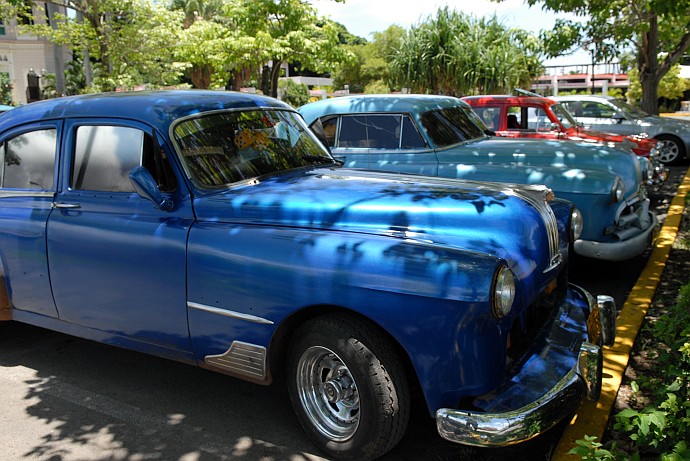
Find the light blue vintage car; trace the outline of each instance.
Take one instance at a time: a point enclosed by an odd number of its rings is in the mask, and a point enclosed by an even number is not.
[[[608,296],[593,297],[567,281],[567,250],[577,223],[570,203],[558,200],[544,186],[515,186],[345,169],[338,165],[294,110],[277,100],[253,95],[212,91],[168,91],[80,96],[33,103],[10,111],[0,118],[0,153],[4,159],[0,188],[0,320],[23,322],[203,367],[264,385],[284,376],[297,417],[315,444],[332,458],[370,460],[392,449],[404,435],[414,395],[423,399],[443,438],[460,443],[491,446],[514,444],[543,432],[576,410],[584,396],[597,399],[601,383],[601,344],[613,343],[616,306]]]
[[[321,134],[335,158],[341,160],[346,167],[392,171],[442,177],[526,184],[546,184],[558,197],[572,201],[583,213],[584,228],[580,237],[574,244],[575,253],[586,257],[615,261],[630,259],[641,254],[648,246],[658,227],[656,216],[651,212],[642,179],[641,163],[632,154],[600,144],[556,140],[512,139],[487,136],[484,125],[466,103],[454,97],[423,95],[369,95],[333,98],[304,105],[299,110],[312,129]]]

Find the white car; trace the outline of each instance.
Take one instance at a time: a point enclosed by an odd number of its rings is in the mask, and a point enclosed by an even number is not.
[[[653,116],[623,101],[610,96],[592,95],[572,95],[556,97],[578,121],[588,128],[606,132],[628,135],[644,135],[662,142],[659,159],[663,164],[676,164],[687,158],[690,151],[690,122],[672,118]]]

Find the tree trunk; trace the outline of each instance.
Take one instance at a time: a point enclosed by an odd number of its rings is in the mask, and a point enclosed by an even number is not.
[[[658,85],[662,75],[657,55],[658,51],[658,23],[656,14],[650,12],[649,17],[649,29],[642,33],[642,46],[638,55],[638,64],[639,76],[642,89],[642,96],[641,105],[643,110],[649,114],[658,115]]]
[[[271,69],[270,88],[270,96],[276,98],[277,98],[278,94],[278,80],[279,80],[282,61],[278,60],[274,60],[273,65]]]

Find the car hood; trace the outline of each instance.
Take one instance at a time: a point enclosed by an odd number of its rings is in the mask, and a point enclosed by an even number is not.
[[[596,172],[619,176],[624,182],[627,196],[637,194],[641,180],[641,172],[639,162],[633,154],[619,149],[609,147],[598,143],[535,139],[489,137],[468,143],[461,148],[465,151],[462,159],[463,163],[475,164],[518,165],[532,167],[544,167],[560,169],[565,173],[576,171],[582,176],[586,176],[590,171],[593,176]],[[447,156],[453,147],[439,151],[439,155]],[[547,184],[556,191],[558,189]]]
[[[650,115],[639,120],[643,126],[645,123],[652,125],[656,127],[662,127],[668,130],[678,130],[683,131],[690,130],[690,121],[675,119],[673,118]]]
[[[241,225],[284,226],[318,231],[363,233],[403,240],[412,244],[441,246],[455,250],[479,253],[506,260],[519,279],[528,279],[536,273],[540,274],[551,264],[543,216],[529,201],[539,201],[537,192],[523,187],[512,188],[506,185],[452,180],[338,168],[289,173],[252,181],[215,194],[195,198],[195,211],[200,222],[221,222]],[[561,222],[568,217],[560,216]]]

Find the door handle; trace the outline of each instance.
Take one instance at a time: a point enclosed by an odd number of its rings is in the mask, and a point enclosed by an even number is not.
[[[67,203],[59,202],[61,203],[53,202],[52,204],[52,208],[65,209],[75,209],[80,208],[80,204]]]

